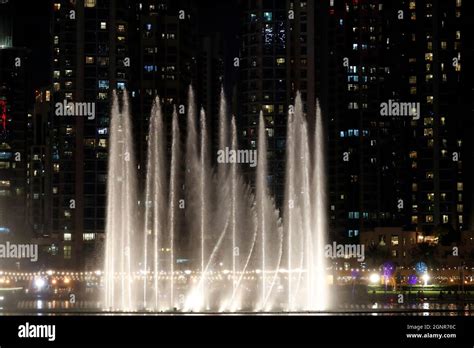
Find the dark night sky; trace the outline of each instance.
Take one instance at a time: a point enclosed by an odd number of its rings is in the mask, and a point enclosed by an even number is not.
[[[12,0],[15,7],[15,12],[13,20],[13,46],[26,47],[31,49],[32,75],[32,87],[39,87],[47,84],[49,79],[49,55],[51,37],[49,31],[49,16],[50,8],[48,0],[29,1],[27,0]]]

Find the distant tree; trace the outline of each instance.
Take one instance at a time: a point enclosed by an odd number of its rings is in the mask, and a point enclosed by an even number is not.
[[[424,242],[418,244],[411,250],[411,254],[414,259],[418,262],[418,261],[422,261],[428,265],[429,266],[433,266],[438,264],[438,259],[437,261],[436,254],[437,246],[429,243]]]
[[[459,231],[455,230],[451,224],[447,223],[445,224],[441,224],[437,225],[433,231],[433,236],[438,237],[438,241],[441,245],[445,246],[448,246],[455,242],[459,242],[461,236]]]
[[[366,254],[366,260],[367,258],[369,264],[374,267],[376,266],[380,266],[383,262],[389,259],[390,255],[388,248],[385,246],[383,246],[378,243],[372,243],[367,247]]]

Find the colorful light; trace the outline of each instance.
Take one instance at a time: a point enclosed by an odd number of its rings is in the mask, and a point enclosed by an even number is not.
[[[4,131],[6,130],[7,112],[7,108],[6,101],[4,100],[0,100],[0,117],[2,125]]]

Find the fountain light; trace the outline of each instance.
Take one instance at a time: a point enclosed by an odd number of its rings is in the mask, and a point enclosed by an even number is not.
[[[430,281],[430,277],[428,273],[424,273],[422,276],[422,279],[424,283],[424,286],[427,286],[428,284],[429,279]]]
[[[36,278],[34,282],[35,286],[38,289],[36,290],[40,290],[46,285],[46,281],[43,278],[39,277],[37,278]]]
[[[378,273],[374,273],[370,275],[369,279],[372,284],[378,284],[380,281],[380,275]]]

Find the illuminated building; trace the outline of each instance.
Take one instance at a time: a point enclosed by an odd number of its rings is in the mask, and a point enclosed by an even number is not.
[[[30,237],[26,228],[25,204],[27,151],[26,140],[26,126],[28,115],[28,107],[31,101],[29,94],[29,67],[30,53],[27,49],[12,46],[11,14],[10,4],[6,2],[0,4],[0,61],[0,239],[10,241],[19,241]]]

